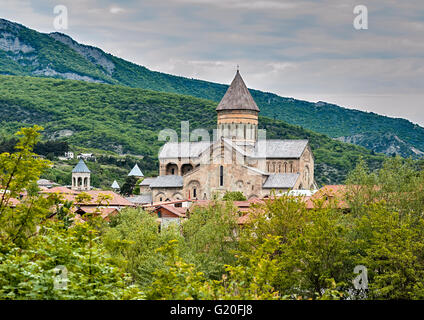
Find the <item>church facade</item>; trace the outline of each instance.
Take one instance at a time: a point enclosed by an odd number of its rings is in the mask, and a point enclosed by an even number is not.
[[[236,75],[226,93],[217,107],[217,127],[214,141],[166,143],[162,148],[159,154],[159,176],[155,178],[149,178],[148,183],[143,184],[143,191],[152,192],[152,198],[154,202],[188,199],[210,200],[215,197],[220,197],[228,191],[240,191],[248,198],[262,198],[270,195],[271,191],[284,192],[293,189],[313,189],[317,187],[314,178],[314,158],[308,140],[271,140],[261,139],[258,127],[258,119],[259,109],[244,82],[238,70]]]

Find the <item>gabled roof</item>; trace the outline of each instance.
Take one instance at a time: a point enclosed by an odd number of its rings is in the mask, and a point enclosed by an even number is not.
[[[65,194],[69,194],[74,195],[72,194],[77,194],[80,192],[67,188],[68,187],[58,186],[60,187],[55,187],[45,190],[41,191],[44,193],[56,193]]]
[[[163,188],[161,187],[168,188],[178,188],[183,187],[183,178],[182,176],[174,175],[167,175],[163,176],[159,176],[150,184],[150,188]]]
[[[158,209],[161,208],[163,208],[167,210],[175,215],[179,217],[186,217],[186,211],[189,209],[186,207],[175,207],[171,205],[169,205],[163,204],[158,207]]]
[[[224,138],[223,141],[238,152],[243,155],[254,158],[285,159],[283,158],[295,159],[300,158],[308,144],[309,140],[260,140],[255,143],[253,151],[244,151],[241,145],[229,139]],[[175,142],[165,144],[160,152],[159,157],[161,159],[178,158],[176,157],[187,158],[197,158],[214,143],[212,142],[206,142],[203,141],[199,142],[185,142],[181,143]]]
[[[89,173],[91,172],[88,168],[83,160],[84,159],[80,159],[80,160],[77,165],[76,165],[72,171],[72,173]]]
[[[98,197],[101,195],[105,195],[110,196],[111,199],[109,199],[102,204],[102,206],[133,206],[135,205],[120,195],[112,191],[102,190],[93,190],[89,191],[84,191],[92,197],[92,201],[85,202],[82,204],[86,206],[93,205],[98,205]]]
[[[300,158],[303,152],[308,144],[308,140],[261,140],[256,143],[255,148],[255,152],[254,157],[261,158],[275,158],[279,159],[284,158]],[[262,146],[261,143],[265,143]]]
[[[150,184],[157,178],[153,177],[147,177],[149,178],[144,178],[142,182],[141,181],[139,185],[142,186],[150,186]]]
[[[140,204],[138,205],[146,204],[154,202],[153,201],[152,193],[144,193],[146,194],[141,194],[137,196],[131,197],[127,197],[126,199],[131,202],[135,204]]]
[[[144,176],[137,164],[133,167],[133,168],[128,175],[129,176],[143,177]]]
[[[120,187],[116,180],[115,179],[111,186],[111,188],[115,189],[119,189]]]
[[[236,75],[227,91],[219,104],[216,109],[216,111],[229,110],[250,110],[259,112],[260,111],[249,91],[244,82],[238,70],[237,71]]]
[[[300,175],[301,174],[295,173],[281,173],[277,174],[270,174],[263,186],[264,189],[286,189],[293,188],[295,185]]]
[[[181,157],[182,158],[196,158],[205,150],[211,145],[211,142],[205,141],[201,141],[199,142],[170,142],[165,144],[162,148],[159,155],[160,159]]]

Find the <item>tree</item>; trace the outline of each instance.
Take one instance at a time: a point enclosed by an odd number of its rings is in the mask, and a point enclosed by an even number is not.
[[[125,181],[121,188],[121,194],[127,196],[128,196],[132,195],[136,186],[138,180],[137,177],[133,176],[128,176]]]
[[[119,215],[112,217],[108,226],[103,231],[102,241],[113,258],[113,261],[129,273],[138,284],[144,287],[151,284],[154,272],[164,267],[164,256],[157,252],[155,250],[166,244],[169,240],[182,239],[175,228],[167,228],[159,231],[159,225],[155,218],[146,212],[138,209],[124,209]]]
[[[45,195],[39,194],[36,182],[43,170],[49,166],[49,162],[38,158],[32,151],[39,135],[40,126],[31,128],[23,128],[18,132],[19,140],[16,147],[16,152],[11,154],[7,153],[0,154],[0,183],[3,187],[0,202],[0,299],[125,299],[142,297],[138,287],[131,284],[131,278],[112,262],[101,242],[99,228],[93,223],[74,223],[68,215],[72,204],[64,202],[57,194]],[[66,288],[58,284],[56,272],[59,266],[64,273]]]
[[[221,203],[216,201],[207,207],[196,207],[191,210],[190,216],[187,220],[182,222],[182,234],[184,238],[185,252],[184,258],[197,266],[198,270],[204,273],[208,278],[218,280],[225,271],[225,265],[231,264],[235,262],[234,250],[238,247],[237,235],[238,229],[237,220],[238,216],[237,212],[237,208],[230,203]]]
[[[250,214],[250,223],[240,232],[240,239],[241,257],[250,255],[272,239],[278,238],[279,245],[273,254],[273,261],[278,271],[273,278],[269,279],[270,285],[283,296],[294,298],[313,299],[326,297],[332,292],[331,297],[337,297],[338,291],[343,291],[352,275],[353,270],[349,244],[347,238],[348,234],[343,215],[331,206],[325,208],[317,201],[315,210],[307,210],[302,197],[284,196],[273,198],[258,206]]]
[[[28,249],[11,248],[8,252],[1,255],[0,272],[0,299],[87,299],[139,299],[143,297],[139,289],[131,283],[131,278],[110,262],[108,254],[104,249],[99,239],[99,233],[87,223],[79,223],[72,228],[68,229],[61,227],[61,223],[54,221],[49,221],[42,226]],[[58,267],[61,273],[57,274]]]
[[[190,300],[211,299],[212,297],[208,288],[208,281],[202,272],[198,272],[193,264],[186,263],[178,254],[178,240],[171,240],[162,247],[157,249],[156,252],[161,254],[165,257],[164,264],[165,267],[154,271],[153,276],[153,281],[151,285],[147,287],[146,294],[146,299],[165,300]]]
[[[247,200],[245,196],[244,196],[242,192],[238,191],[228,191],[224,194],[223,199],[225,201],[245,201]]]
[[[15,148],[16,152],[12,153],[4,153],[0,154],[0,186],[2,186],[2,193],[0,193],[0,250],[7,250],[8,247],[13,245],[24,246],[28,241],[36,232],[37,223],[48,216],[49,208],[53,201],[49,198],[45,198],[38,195],[36,183],[42,171],[49,167],[50,162],[39,158],[31,151],[39,139],[39,131],[43,129],[37,125],[32,128],[23,128],[16,134],[19,138]],[[27,193],[27,197],[21,199],[21,195]]]

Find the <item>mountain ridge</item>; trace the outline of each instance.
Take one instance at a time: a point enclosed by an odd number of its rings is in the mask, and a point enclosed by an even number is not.
[[[158,162],[158,152],[164,141],[158,140],[158,133],[164,129],[171,129],[180,134],[180,121],[189,121],[191,130],[203,128],[211,134],[216,127],[217,116],[215,110],[217,103],[209,100],[176,94],[117,85],[93,83],[71,80],[63,80],[22,76],[4,76],[0,77],[0,136],[9,137],[23,126],[41,125],[45,128],[43,135],[44,139],[58,139],[74,146],[112,151],[118,154],[142,155],[141,168],[148,174],[157,174]],[[375,154],[362,147],[333,140],[327,136],[282,121],[259,116],[259,128],[266,130],[267,139],[308,139],[314,153],[316,180],[320,185],[343,183],[349,171],[353,169],[360,158],[364,159],[372,170],[380,166],[385,157],[381,154]]]
[[[78,43],[66,34],[56,32],[44,34],[7,20],[0,19],[0,74],[26,76],[50,77],[127,86],[153,90],[162,92],[183,94],[219,102],[229,85],[171,75],[151,70],[107,53],[99,48]],[[424,129],[406,119],[388,117],[372,113],[346,108],[323,102],[314,103],[290,98],[281,97],[273,93],[250,89],[253,97],[261,110],[262,115],[304,127],[338,140],[359,135],[366,135],[368,139],[349,139],[377,153],[384,149],[389,156],[391,151],[404,157],[420,158],[424,149]],[[387,133],[388,139],[380,138]],[[393,136],[398,137],[400,141],[393,140]]]

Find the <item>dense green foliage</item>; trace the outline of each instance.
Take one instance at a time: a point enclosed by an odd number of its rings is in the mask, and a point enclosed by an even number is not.
[[[158,140],[158,131],[168,128],[180,131],[180,121],[190,121],[190,129],[205,128],[211,133],[216,126],[216,103],[187,96],[160,93],[146,90],[101,84],[25,77],[0,76],[0,109],[4,116],[1,121],[0,134],[7,135],[16,130],[24,124],[39,124],[45,127],[45,138],[60,137],[65,131],[70,135],[63,135],[60,139],[73,145],[123,153],[139,154],[144,156],[139,164],[146,177],[157,172],[158,164],[157,160],[158,150],[165,143]],[[267,139],[309,139],[313,150],[316,162],[316,179],[319,184],[327,184],[342,183],[349,171],[353,169],[359,158],[366,160],[371,169],[378,168],[383,158],[363,148],[333,140],[324,135],[314,133],[297,126],[289,125],[281,121],[260,116],[260,127],[267,130]],[[115,179],[122,182],[118,176],[112,177],[109,172],[110,181],[101,184],[109,186]],[[93,171],[94,175],[102,175],[102,170]],[[63,176],[63,173],[55,172],[56,176]]]
[[[49,165],[48,161],[37,158],[32,150],[37,141],[39,128],[24,128],[18,133],[19,139],[14,153],[0,153],[0,183],[2,189],[0,204],[0,299],[118,299],[141,298],[139,290],[130,284],[130,278],[111,262],[109,255],[99,237],[99,223],[94,219],[85,223],[78,223],[70,227],[68,223],[70,218],[69,205],[60,200],[57,195],[43,196],[39,194],[35,184],[41,172]],[[16,202],[25,190],[27,196]],[[50,219],[56,215],[57,219]]]
[[[350,174],[348,187],[331,201],[317,200],[314,209],[306,209],[304,203],[297,198],[285,196],[270,200],[252,210],[250,223],[240,230],[234,252],[236,260],[233,264],[227,266],[221,280],[210,279],[195,263],[188,261],[180,251],[175,251],[175,243],[171,242],[160,250],[167,250],[166,270],[155,273],[154,285],[147,289],[153,298],[170,299],[188,298],[197,299],[205,298],[214,299],[422,299],[424,292],[422,279],[424,270],[423,252],[424,248],[423,191],[424,174],[423,167],[417,167],[415,163],[398,158],[386,160],[385,167],[371,175],[362,163]],[[367,269],[366,277],[367,289],[354,288],[353,281],[358,275],[354,271],[356,266],[363,266]],[[343,213],[336,204],[342,200],[346,201],[353,210]],[[393,185],[394,180],[402,184],[397,187]],[[166,290],[160,290],[158,286],[164,286]]]
[[[68,143],[65,141],[49,140],[45,142],[39,141],[34,147],[34,153],[47,157],[49,160],[53,160],[54,157],[63,156],[65,152],[68,152],[69,148]],[[9,138],[3,137],[0,141],[0,153],[8,152],[13,154],[15,145],[19,141],[15,138]]]
[[[175,76],[150,70],[106,53],[99,49],[78,44],[66,35],[56,34],[51,35],[39,33],[20,25],[11,23],[5,20],[0,20],[0,29],[17,38],[22,45],[26,45],[34,49],[28,52],[0,51],[0,74],[37,76],[42,71],[48,69],[58,72],[53,77],[66,77],[65,73],[90,81],[98,81],[111,84],[118,84],[136,88],[149,89],[162,92],[183,94],[219,102],[227,89],[226,85]],[[398,151],[403,157],[417,156],[412,147],[424,151],[424,128],[414,124],[407,120],[391,118],[371,113],[343,108],[332,104],[322,103],[312,103],[289,98],[283,98],[272,93],[250,90],[261,111],[261,115],[281,120],[294,125],[298,125],[313,131],[328,135],[333,138],[347,136],[362,135],[364,139],[360,139],[356,143],[377,152],[388,150],[390,145],[399,147]],[[109,70],[105,65],[104,60],[113,68]],[[54,39],[61,36],[63,42]],[[96,61],[95,56],[101,57]],[[97,53],[91,55],[92,50]]]
[[[233,192],[227,191],[224,195],[222,200],[227,201],[245,201],[247,200],[245,196],[244,196],[242,192],[238,191],[231,191]]]
[[[0,299],[286,299],[422,299],[424,295],[423,277],[424,273],[424,221],[422,215],[424,208],[424,163],[390,157],[378,171],[371,174],[362,160],[349,176],[348,185],[336,196],[327,194],[315,200],[313,208],[307,208],[302,198],[287,196],[273,197],[252,207],[247,224],[240,228],[237,222],[240,214],[231,201],[215,201],[206,207],[202,206],[191,208],[187,219],[161,226],[155,216],[139,209],[126,209],[106,222],[94,214],[85,216],[83,221],[77,221],[71,210],[73,204],[65,201],[57,194],[41,195],[34,184],[50,163],[35,156],[32,150],[37,143],[40,127],[21,129],[15,153],[0,153],[0,183],[3,187],[0,203]],[[366,268],[368,287],[363,290],[354,287],[355,269],[358,264]],[[339,209],[339,201],[345,201],[348,209]],[[88,194],[81,193],[78,202]]]

